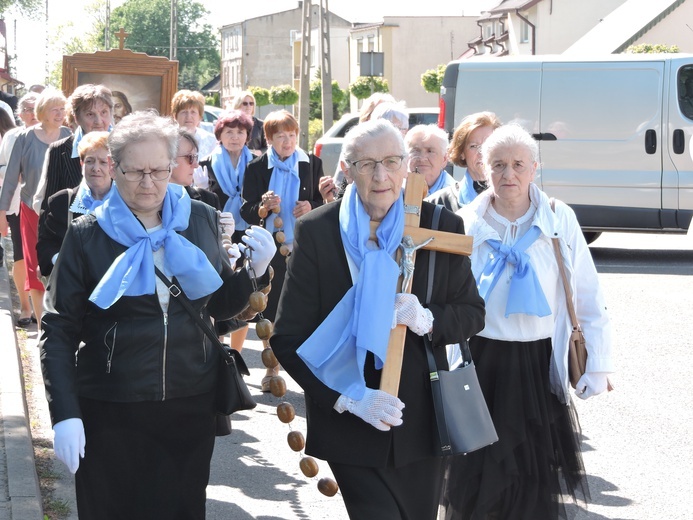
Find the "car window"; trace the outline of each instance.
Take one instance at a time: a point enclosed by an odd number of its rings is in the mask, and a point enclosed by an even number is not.
[[[358,124],[358,118],[354,118],[345,124],[341,130],[339,131],[335,137],[344,137],[349,130]]]
[[[409,127],[411,128],[416,125],[421,124],[427,125],[430,124],[437,124],[438,120],[438,114],[434,113],[410,113],[409,116]]]

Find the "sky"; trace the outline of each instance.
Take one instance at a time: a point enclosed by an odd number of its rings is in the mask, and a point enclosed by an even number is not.
[[[71,23],[72,27],[63,30],[78,31],[79,20],[84,20],[83,9],[94,0],[45,0],[48,13],[48,25],[44,16],[38,21],[21,18],[10,12],[4,13],[7,29],[8,55],[16,55],[17,78],[28,86],[38,83],[44,83],[47,73],[46,61],[54,62],[60,59],[60,51],[51,47],[46,36]],[[416,16],[465,15],[473,16],[478,15],[480,11],[497,5],[501,0],[408,0],[327,0],[329,10],[351,22],[379,22],[384,15]],[[206,22],[216,28],[246,19],[295,8],[298,0],[264,0],[245,2],[222,0],[198,0],[211,12]],[[125,0],[111,0],[111,9],[121,5]]]

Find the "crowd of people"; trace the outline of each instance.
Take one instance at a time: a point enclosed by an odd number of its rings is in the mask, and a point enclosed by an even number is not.
[[[521,126],[503,125],[495,113],[483,112],[465,116],[451,136],[435,125],[410,125],[404,104],[389,95],[375,94],[363,103],[358,124],[346,134],[337,171],[324,172],[319,158],[298,146],[299,123],[288,110],[276,110],[258,120],[254,95],[244,90],[230,102],[209,133],[201,125],[205,101],[201,93],[182,89],[172,97],[170,117],[133,109],[124,93],[92,84],[79,86],[67,99],[52,87],[19,98],[14,118],[0,109],[0,233],[11,235],[14,254],[13,276],[20,298],[17,327],[38,324],[43,371],[55,437],[55,454],[75,475],[80,519],[165,518],[205,519],[205,496],[215,435],[221,434],[213,403],[220,358],[179,298],[185,298],[232,348],[241,352],[249,327],[240,317],[256,284],[272,286],[263,316],[275,323],[270,344],[283,369],[305,390],[308,428],[306,453],[328,461],[351,519],[568,519],[566,500],[590,499],[580,452],[580,427],[569,390],[567,345],[572,326],[552,240],[558,237],[576,311],[587,342],[589,363],[573,394],[582,399],[607,391],[612,364],[609,320],[594,264],[573,211],[560,201],[553,201],[534,182],[540,165],[537,143]],[[450,368],[450,346],[468,342],[499,441],[465,456],[441,457],[424,338],[430,338],[438,368]],[[472,256],[417,251],[411,292],[396,292],[400,267],[395,260],[404,232],[404,188],[411,175],[422,175],[428,190],[420,210],[420,226],[474,237]],[[399,396],[379,390],[390,331],[399,324],[407,327]],[[260,386],[267,393],[280,365],[267,369]],[[183,295],[170,293],[166,278],[174,280]],[[451,164],[464,168],[459,179],[453,178]]]

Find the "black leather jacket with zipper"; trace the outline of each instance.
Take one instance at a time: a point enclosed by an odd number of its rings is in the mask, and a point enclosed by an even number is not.
[[[126,248],[106,235],[92,214],[75,220],[70,227],[47,288],[44,316],[42,320],[41,357],[47,395],[53,424],[71,417],[81,417],[78,396],[99,400],[118,402],[151,401],[193,396],[209,392],[215,387],[219,354],[175,297],[171,297],[167,313],[163,312],[156,294],[121,298],[109,309],[101,309],[89,301],[90,294],[113,262]],[[221,320],[233,317],[247,306],[253,283],[245,269],[234,272],[221,245],[216,210],[202,203],[192,200],[191,214],[188,228],[180,233],[203,251],[224,281],[224,285],[211,295],[191,302],[206,320],[211,316]]]

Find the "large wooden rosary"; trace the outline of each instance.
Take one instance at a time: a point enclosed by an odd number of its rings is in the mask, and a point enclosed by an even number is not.
[[[251,276],[253,283],[254,290],[249,299],[249,308],[251,312],[258,315],[260,319],[256,323],[256,332],[264,347],[261,357],[264,366],[269,369],[274,369],[280,364],[274,353],[268,341],[273,333],[273,323],[261,315],[267,305],[267,295],[271,289],[271,283],[258,291],[256,278]],[[303,452],[305,445],[304,435],[300,431],[291,429],[291,424],[295,417],[295,410],[292,404],[286,401],[280,403],[277,407],[277,416],[281,422],[288,425],[290,430],[287,436],[289,447],[300,455],[299,467],[304,475],[309,478],[314,478],[319,472],[319,467],[317,461]],[[275,238],[281,245],[279,251],[287,260],[291,249],[284,243],[285,235],[282,230],[283,222],[281,218],[277,216],[274,220],[274,225],[276,230]],[[334,496],[339,490],[337,482],[329,477],[319,479],[317,486],[319,491],[326,496]],[[280,398],[286,394],[287,388],[284,378],[277,374],[270,379],[270,391],[273,396]],[[270,212],[262,204],[257,212],[263,221]],[[279,213],[280,207],[274,207],[274,213]],[[270,265],[270,283],[273,275],[273,271]]]

